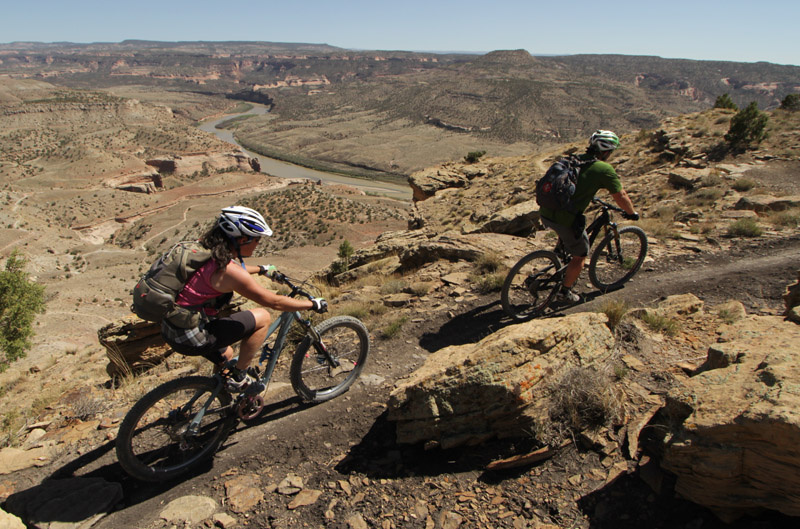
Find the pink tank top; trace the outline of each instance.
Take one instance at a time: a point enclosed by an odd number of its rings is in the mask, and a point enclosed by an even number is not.
[[[223,294],[212,287],[210,283],[212,275],[219,269],[218,265],[214,259],[210,259],[191,277],[177,297],[176,302],[179,306],[188,307],[197,307]],[[217,311],[206,307],[206,314],[213,315]]]

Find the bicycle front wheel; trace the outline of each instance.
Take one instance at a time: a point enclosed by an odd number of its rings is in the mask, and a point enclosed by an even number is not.
[[[540,314],[551,302],[557,291],[562,279],[561,264],[555,253],[550,251],[536,251],[527,255],[514,265],[505,280],[501,293],[501,302],[504,312],[510,317],[516,320],[523,321],[530,319]]]
[[[295,392],[306,401],[323,402],[334,398],[347,391],[359,376],[365,364],[370,347],[368,330],[360,320],[349,316],[337,316],[322,322],[316,329],[320,336],[319,342],[313,340],[311,336],[307,336],[299,345],[294,355],[290,369],[290,379]]]
[[[612,231],[606,235],[592,255],[589,266],[589,278],[593,285],[603,293],[619,288],[637,273],[645,259],[648,247],[648,241],[645,233],[641,228],[634,226],[627,226],[617,230],[616,234]]]
[[[227,392],[219,391],[217,380],[207,377],[195,376],[172,380],[153,389],[134,405],[123,420],[116,441],[116,453],[121,466],[130,475],[143,481],[162,481],[171,479],[186,472],[199,462],[212,455],[236,417],[229,409],[231,398]],[[204,408],[204,414],[198,414]]]

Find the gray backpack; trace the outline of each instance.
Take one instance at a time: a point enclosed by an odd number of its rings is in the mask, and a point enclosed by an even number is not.
[[[190,328],[198,326],[202,318],[200,311],[201,307],[183,307],[176,305],[175,300],[193,274],[211,259],[211,253],[196,242],[180,242],[159,257],[145,274],[141,277],[132,291],[133,299],[131,310],[142,319],[153,322],[160,322],[165,319],[175,326],[181,328]]]

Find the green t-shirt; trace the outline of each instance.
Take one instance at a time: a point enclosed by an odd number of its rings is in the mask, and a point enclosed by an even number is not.
[[[540,214],[549,220],[565,226],[572,226],[577,214],[581,214],[588,206],[598,191],[602,188],[607,190],[612,194],[618,193],[623,189],[619,178],[613,167],[609,163],[597,160],[589,166],[584,166],[579,175],[575,193],[572,200],[574,205],[576,214],[563,210],[554,210],[544,207],[540,207]],[[584,160],[590,159],[589,155],[584,154],[579,157]]]

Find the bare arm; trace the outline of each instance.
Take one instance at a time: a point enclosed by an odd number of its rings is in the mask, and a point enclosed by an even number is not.
[[[232,291],[265,307],[283,311],[294,311],[311,309],[314,305],[310,300],[293,298],[277,294],[263,287],[250,275],[257,272],[257,266],[255,272],[250,272],[250,267],[246,270],[237,263],[228,264],[213,286],[221,292],[228,292]]]
[[[635,210],[631,200],[625,190],[622,190],[617,193],[612,194],[612,197],[618,206],[626,212],[626,213],[631,214],[635,213]]]

